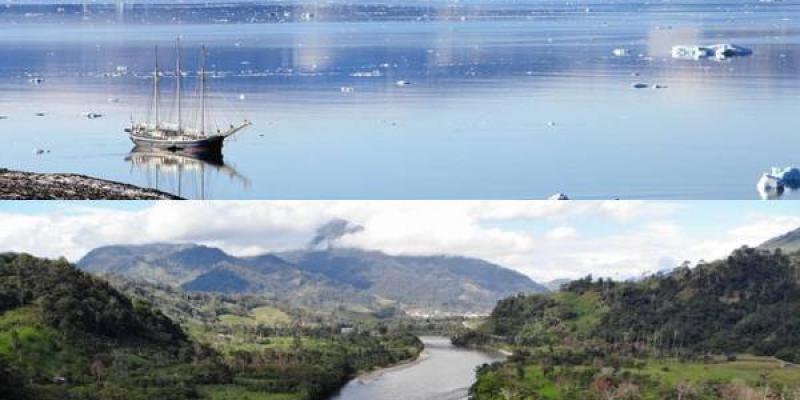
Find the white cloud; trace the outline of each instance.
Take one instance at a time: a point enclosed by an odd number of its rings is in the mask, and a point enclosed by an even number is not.
[[[546,235],[548,238],[556,240],[571,239],[575,239],[577,236],[577,230],[571,227],[565,226],[559,226],[547,232]]]
[[[800,217],[748,213],[750,203],[740,202],[724,211],[714,210],[714,204],[643,201],[568,202],[544,201],[313,201],[225,202],[206,201],[202,202],[157,202],[139,212],[88,208],[81,203],[54,204],[50,212],[21,214],[10,211],[0,212],[0,251],[23,251],[50,257],[65,256],[75,261],[92,248],[108,244],[158,242],[196,242],[220,247],[233,254],[248,255],[302,247],[313,235],[316,228],[334,218],[342,218],[364,226],[365,230],[340,238],[341,245],[381,250],[394,254],[456,254],[482,258],[523,272],[538,280],[589,275],[624,278],[658,270],[683,260],[713,259],[723,256],[742,244],[756,245],[769,238],[800,226]],[[694,207],[705,207],[739,223],[727,231],[714,225],[714,218],[690,222],[694,224],[708,224],[701,237],[695,237],[680,214]]]

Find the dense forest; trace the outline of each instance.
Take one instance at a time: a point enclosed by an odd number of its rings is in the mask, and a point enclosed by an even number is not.
[[[14,387],[23,392],[17,397],[34,399],[63,398],[65,394],[75,398],[190,398],[196,396],[195,385],[230,382],[232,376],[212,350],[189,340],[183,330],[162,314],[142,302],[132,301],[108,284],[76,269],[64,260],[50,261],[25,255],[3,254],[0,258],[0,356],[4,363],[4,372],[25,385]]]
[[[800,361],[800,264],[796,255],[785,254],[780,250],[745,248],[738,249],[725,259],[694,266],[683,265],[668,273],[657,274],[639,281],[619,282],[588,277],[565,284],[559,292],[548,295],[516,296],[499,301],[487,321],[477,329],[462,331],[453,338],[456,344],[503,347],[513,351],[514,355],[504,364],[483,367],[473,391],[474,397],[480,399],[508,398],[510,394],[522,398],[672,398],[746,399],[745,393],[757,391],[762,399],[800,395],[800,374],[792,363]]]
[[[22,254],[1,254],[0,262],[0,397],[20,399],[132,399],[247,398],[324,399],[357,373],[415,358],[421,350],[421,343],[400,324],[385,323],[377,316],[319,315],[309,311],[290,309],[267,298],[182,292],[175,289],[120,280],[111,283],[81,271],[64,260],[46,260]]]

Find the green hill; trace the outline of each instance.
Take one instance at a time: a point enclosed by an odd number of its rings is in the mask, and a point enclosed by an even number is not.
[[[681,267],[667,274],[657,274],[637,282],[617,282],[589,277],[569,283],[560,292],[549,295],[516,296],[499,301],[490,317],[477,330],[465,331],[453,338],[459,344],[500,346],[516,351],[509,364],[484,368],[475,389],[477,398],[498,398],[500,388],[526,393],[552,393],[542,398],[570,398],[567,394],[583,398],[598,395],[597,385],[605,385],[616,391],[635,386],[638,395],[629,398],[673,398],[679,384],[690,384],[698,396],[682,398],[734,398],[720,395],[737,384],[750,388],[771,385],[764,393],[777,396],[800,388],[792,385],[800,379],[798,368],[780,368],[800,361],[800,258],[782,252],[741,247],[725,259],[699,265],[694,268]],[[535,374],[538,385],[525,385],[516,375],[523,376]],[[693,374],[684,374],[674,370],[706,372]]]
[[[325,398],[358,373],[417,357],[422,343],[399,324],[390,324],[369,313],[357,314],[346,310],[333,314],[310,309],[298,309],[273,299],[251,295],[227,295],[222,293],[186,292],[178,288],[112,278],[113,283],[79,270],[64,260],[48,260],[21,254],[0,254],[0,399],[27,399],[234,399],[249,398],[270,399],[317,400]],[[352,329],[342,334],[343,325]]]
[[[189,340],[183,330],[158,311],[153,310],[145,303],[131,300],[104,281],[76,269],[64,260],[45,260],[22,254],[1,254],[0,259],[0,358],[6,372],[25,384],[21,389],[28,398],[42,399],[61,398],[66,394],[74,398],[99,399],[119,398],[134,399],[162,398],[167,399],[193,398],[197,396],[196,386],[200,384],[229,382],[230,375],[225,367],[217,362],[213,352]]]

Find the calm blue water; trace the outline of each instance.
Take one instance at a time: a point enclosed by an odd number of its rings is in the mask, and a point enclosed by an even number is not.
[[[215,7],[181,6],[93,7],[17,5],[0,10],[0,108],[1,166],[16,169],[81,173],[160,188],[189,197],[285,199],[392,198],[544,198],[557,191],[577,198],[756,198],[755,182],[770,166],[800,165],[798,124],[800,113],[800,4],[796,2],[585,2],[565,4],[544,2],[404,2],[387,5],[338,1]],[[132,117],[147,116],[154,45],[159,45],[165,72],[171,72],[173,39],[182,34],[186,69],[193,70],[200,42],[209,46],[213,114],[220,125],[247,118],[256,124],[224,148],[224,165],[203,163],[189,158],[130,153],[132,146],[122,131]],[[754,50],[751,56],[719,61],[672,60],[668,55],[672,44],[731,42]],[[632,89],[635,82],[666,84],[666,89]],[[163,77],[162,96],[168,96],[175,79]],[[613,48],[628,48],[630,56],[614,57]],[[104,117],[90,120],[80,114],[91,111]],[[31,76],[45,79],[39,85],[29,82]],[[411,81],[412,85],[397,87],[397,80]],[[193,91],[193,74],[184,83]],[[36,147],[50,152],[34,155]]]

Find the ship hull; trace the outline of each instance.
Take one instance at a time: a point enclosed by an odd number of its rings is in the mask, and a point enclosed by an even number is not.
[[[135,135],[129,135],[132,142],[138,147],[174,151],[180,151],[192,153],[217,152],[221,152],[225,136],[212,136],[190,140],[172,140],[160,138],[154,138]]]

